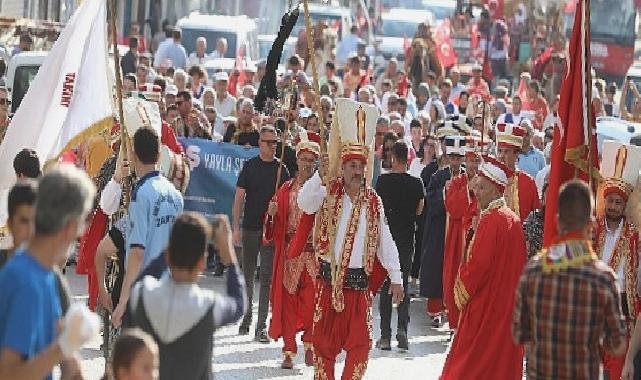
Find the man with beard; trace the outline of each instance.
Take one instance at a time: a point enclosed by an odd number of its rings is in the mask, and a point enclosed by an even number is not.
[[[344,349],[347,353],[342,378],[360,380],[365,374],[371,345],[372,317],[371,311],[372,293],[377,291],[385,278],[389,276],[391,284],[392,303],[398,304],[405,298],[397,248],[391,235],[380,198],[370,186],[365,176],[368,157],[373,146],[374,132],[378,111],[375,106],[354,102],[348,99],[337,99],[336,110],[337,126],[330,131],[341,135],[331,137],[328,151],[337,153],[342,172],[339,178],[336,173],[339,162],[330,163],[328,154],[322,155],[320,171],[304,184],[298,195],[298,206],[307,214],[319,213],[316,226],[315,245],[317,255],[320,259],[320,275],[316,290],[316,305],[314,313],[313,340],[315,363],[315,380],[334,379],[336,356]]]
[[[526,258],[525,241],[519,217],[507,207],[503,194],[508,181],[506,166],[491,157],[485,157],[484,162],[480,165],[474,187],[474,191],[480,212],[478,226],[462,260],[454,287],[454,296],[456,305],[461,313],[457,331],[443,369],[441,380],[460,379],[485,379],[520,380],[522,376],[523,352],[522,346],[515,344],[512,340],[510,329],[514,304],[514,295]]]
[[[641,310],[641,305],[637,289],[639,261],[638,257],[639,241],[639,233],[637,228],[626,215],[626,207],[630,196],[637,182],[641,159],[641,148],[634,146],[612,141],[605,141],[603,147],[601,173],[605,179],[603,191],[604,215],[597,219],[593,244],[595,252],[600,259],[611,267],[617,275],[618,289],[620,293],[622,309],[630,330],[633,325],[636,316]],[[609,373],[609,379],[620,379],[625,357],[616,357],[606,353],[603,358],[605,370]]]
[[[489,138],[485,138],[482,145],[479,131],[472,131],[477,133],[467,137],[467,146],[465,154],[465,173],[452,179],[446,184],[444,201],[447,218],[443,265],[443,297],[447,312],[450,329],[454,330],[458,327],[459,311],[454,300],[454,286],[461,259],[468,244],[474,232],[478,212],[477,199],[473,192],[473,181],[477,174],[481,159],[482,147],[487,145]]]
[[[232,128],[228,128],[225,134],[225,139],[228,139],[231,143],[248,147],[252,146],[257,147],[259,146],[259,133],[257,128],[253,121],[254,111],[254,105],[252,99],[246,99],[242,101],[239,110],[239,114],[237,124]]]
[[[269,329],[270,338],[276,340],[283,336],[284,345],[283,349],[284,359],[281,365],[282,369],[292,369],[294,358],[297,352],[296,336],[297,332],[303,331],[302,341],[305,349],[305,365],[313,366],[312,335],[312,327],[314,304],[314,282],[318,273],[318,262],[315,256],[312,235],[308,234],[305,240],[305,245],[302,252],[294,252],[292,245],[293,238],[299,225],[309,219],[313,222],[313,216],[302,212],[296,201],[300,188],[314,174],[315,164],[320,155],[320,135],[304,131],[299,134],[296,150],[298,172],[296,177],[281,186],[270,203],[267,210],[268,216],[265,221],[265,239],[274,241],[274,255],[270,299],[272,307],[272,316]]]
[[[465,152],[466,141],[464,136],[452,136],[445,137],[445,153],[447,157],[448,165],[435,173],[431,178],[426,190],[425,205],[425,222],[420,280],[420,295],[427,298],[427,314],[432,318],[432,326],[436,328],[440,326],[443,307],[443,265],[446,219],[447,219],[444,200],[444,189],[449,181],[463,174],[464,170],[461,166]]]
[[[505,189],[505,199],[508,207],[516,213],[524,221],[531,212],[540,208],[540,201],[538,195],[538,191],[534,179],[524,172],[518,169],[516,164],[523,145],[523,141],[526,131],[522,127],[512,124],[497,124],[497,157],[508,169],[508,184]]]

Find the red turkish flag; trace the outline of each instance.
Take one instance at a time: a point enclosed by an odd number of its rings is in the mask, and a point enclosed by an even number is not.
[[[544,231],[544,247],[550,246],[559,236],[556,219],[557,215],[557,205],[559,189],[566,181],[576,178],[588,181],[588,173],[597,174],[599,165],[596,138],[596,124],[593,110],[591,106],[591,68],[589,50],[589,27],[581,28],[585,18],[589,21],[589,0],[579,0],[572,35],[569,47],[569,65],[568,74],[562,84],[560,98],[558,117],[555,127],[551,161],[551,168],[546,196],[546,207]],[[593,193],[595,193],[596,181],[593,181]]]
[[[436,43],[437,47],[437,52],[438,58],[442,65],[446,68],[448,68],[456,64],[458,58],[454,49],[451,42],[451,26],[450,19],[446,17],[441,24],[435,32],[434,39]]]

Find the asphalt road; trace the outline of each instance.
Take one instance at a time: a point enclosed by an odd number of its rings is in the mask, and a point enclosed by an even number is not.
[[[445,329],[435,329],[430,326],[430,322],[425,314],[425,300],[414,299],[411,304],[411,319],[409,329],[409,351],[404,353],[398,352],[395,347],[396,341],[392,342],[392,351],[381,351],[376,348],[372,349],[365,379],[392,379],[396,378],[423,379],[438,379],[445,359],[448,342],[448,335]],[[313,379],[313,368],[305,366],[302,354],[295,359],[295,367],[291,370],[280,369],[282,342],[274,342],[264,344],[253,342],[253,325],[249,336],[238,336],[238,323],[218,330],[215,335],[214,359],[212,363],[216,380],[291,379]],[[82,368],[87,379],[100,379],[104,372],[104,361],[100,348],[100,340],[95,340],[82,351]],[[74,267],[69,267],[66,275],[76,302],[86,302],[87,295],[86,277],[74,275]],[[224,290],[224,278],[202,275],[200,285],[219,291]],[[380,337],[378,307],[378,299],[374,299],[375,338]],[[340,354],[337,365],[337,378],[340,378],[344,360],[344,354]],[[392,317],[394,336],[396,316]],[[258,285],[254,293],[258,295]],[[302,344],[298,351],[302,353]],[[257,302],[252,306],[257,309]]]

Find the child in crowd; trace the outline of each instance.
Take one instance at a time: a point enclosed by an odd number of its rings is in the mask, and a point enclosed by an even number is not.
[[[113,379],[118,380],[154,380],[158,378],[158,368],[159,364],[158,351],[158,347],[152,337],[139,329],[127,329],[118,337],[114,344],[111,361],[110,369]]]
[[[214,244],[219,253],[222,264],[228,267],[226,295],[219,295],[198,285],[198,277],[205,268],[207,256],[206,251],[212,230],[206,219],[198,213],[187,212],[176,218],[171,231],[166,256],[170,270],[159,279],[148,276],[136,284],[132,291],[130,300],[131,324],[153,336],[159,347],[160,367],[160,379],[210,379],[212,374],[213,334],[217,328],[236,321],[244,314],[247,306],[244,278],[240,272],[234,250],[229,220],[226,216],[218,217],[215,222],[213,238]]]

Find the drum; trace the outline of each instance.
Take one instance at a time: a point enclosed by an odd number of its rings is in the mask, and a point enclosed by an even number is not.
[[[159,164],[163,174],[169,181],[173,183],[177,190],[184,194],[186,191],[190,177],[190,170],[188,161],[184,155],[180,155],[173,152],[166,146],[162,144],[161,148]]]

